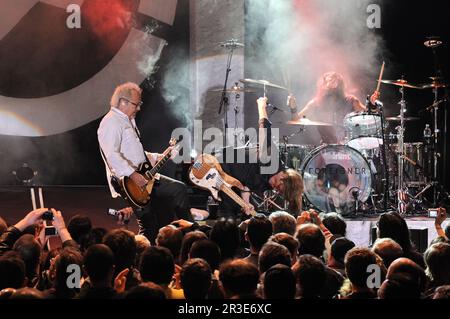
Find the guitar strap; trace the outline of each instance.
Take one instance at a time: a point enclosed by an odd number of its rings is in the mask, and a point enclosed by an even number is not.
[[[109,172],[110,178],[110,182],[114,189],[117,193],[121,193],[119,181],[119,178],[118,178],[114,175],[112,170],[101,147],[99,144],[99,148],[101,153],[102,158],[106,165]]]
[[[130,121],[132,126],[134,129],[138,138],[138,139],[142,146],[144,145],[143,144],[142,142],[140,133],[137,127],[138,126],[132,125],[134,124]],[[145,161],[150,167],[154,167],[153,166],[149,160],[145,152],[144,147],[143,148],[143,150]]]

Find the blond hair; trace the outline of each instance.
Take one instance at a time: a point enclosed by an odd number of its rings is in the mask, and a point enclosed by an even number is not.
[[[287,176],[283,178],[284,188],[284,196],[285,200],[289,203],[288,208],[289,212],[296,214],[300,213],[302,209],[302,196],[304,188],[303,181],[302,177],[299,172],[293,169],[288,169],[284,172]]]
[[[136,91],[140,94],[142,93],[142,89],[135,83],[131,82],[127,82],[116,87],[110,101],[110,106],[113,107],[118,107],[120,98],[131,98],[132,96],[132,91]]]

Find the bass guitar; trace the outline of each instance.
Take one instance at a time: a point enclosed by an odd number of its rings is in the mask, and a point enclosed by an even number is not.
[[[232,190],[233,186],[243,190],[243,186],[240,181],[229,175],[224,172],[217,158],[209,154],[200,154],[189,170],[189,180],[195,185],[203,189],[209,190],[213,197],[217,201],[221,201],[219,195],[219,191],[223,192],[242,208],[247,214],[256,215],[256,212],[253,207]]]

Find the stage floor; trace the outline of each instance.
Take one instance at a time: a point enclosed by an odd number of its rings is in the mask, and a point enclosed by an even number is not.
[[[126,206],[124,202],[120,199],[112,199],[107,187],[99,186],[101,187],[47,187],[43,189],[44,206],[60,210],[65,218],[66,222],[75,214],[83,214],[88,215],[91,219],[94,227],[103,227],[107,229],[118,227],[114,218],[105,214],[109,208],[119,209]],[[32,209],[30,189],[22,187],[2,187],[0,190],[0,216],[4,218],[8,224],[14,224]],[[369,246],[371,242],[371,229],[376,227],[377,215],[372,217],[368,217],[353,219],[346,219],[347,225],[347,237],[352,240],[358,245],[365,246]],[[426,217],[408,217],[406,219],[408,226],[412,229],[427,229],[428,245],[437,235],[434,226],[434,219]],[[137,232],[138,228],[135,220],[133,217],[128,227],[131,231]],[[450,223],[449,218],[444,222],[443,227]],[[37,189],[36,191],[36,199],[39,203]]]

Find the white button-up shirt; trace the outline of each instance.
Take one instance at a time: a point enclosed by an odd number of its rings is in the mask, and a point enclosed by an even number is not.
[[[142,163],[146,161],[143,147],[137,134],[136,124],[134,119],[130,120],[128,116],[117,108],[113,107],[103,118],[97,131],[99,144],[104,155],[107,177],[112,196],[115,197],[119,196],[110,183],[112,174],[118,178],[125,176],[130,176]],[[145,153],[150,159],[153,165],[156,160],[157,154],[149,153]]]

